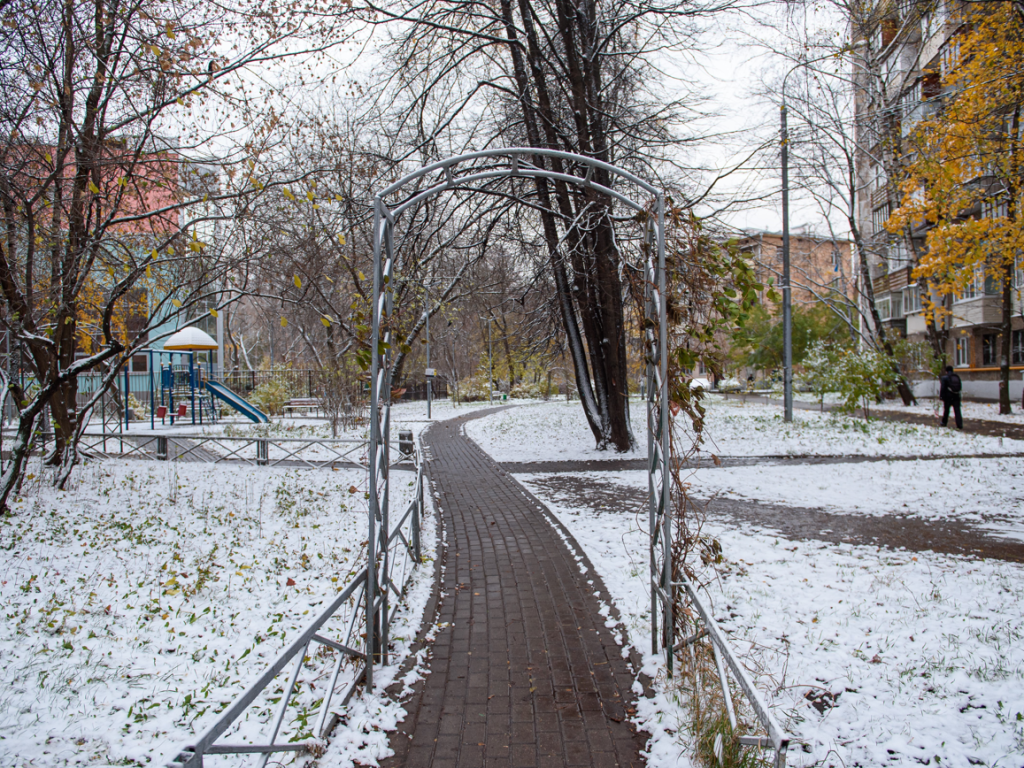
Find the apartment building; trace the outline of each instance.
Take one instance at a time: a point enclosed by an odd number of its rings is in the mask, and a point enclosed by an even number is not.
[[[818,236],[806,231],[800,234],[790,233],[791,297],[793,304],[809,306],[821,300],[839,294],[853,301],[853,273],[852,248],[849,240],[827,236]],[[770,279],[776,288],[780,285],[783,265],[782,234],[768,231],[747,231],[738,241],[739,252],[748,253],[758,281],[767,286]],[[767,305],[764,294],[764,290],[761,297],[762,303]]]
[[[911,150],[904,142],[918,122],[941,114],[944,98],[943,78],[958,59],[960,0],[940,0],[926,4],[899,0],[884,21],[854,41],[863,54],[855,68],[857,128],[858,221],[866,245],[856,257],[868,260],[875,307],[886,330],[913,339],[926,339],[928,330],[922,304],[921,288],[913,276],[916,255],[924,252],[929,223],[921,220],[911,227],[909,239],[886,232],[885,223],[901,199],[896,179],[902,154]],[[946,359],[959,371],[968,396],[995,399],[998,395],[999,359],[1002,308],[999,281],[979,272],[958,296],[931,296],[948,310],[940,329],[946,333]],[[1024,271],[1016,270],[1011,349],[1011,399],[1021,401],[1024,366],[1024,319],[1021,305]],[[979,205],[962,213],[962,217],[1000,216],[999,206]],[[933,394],[934,384],[924,376],[917,388],[919,394]],[[993,184],[982,167],[971,184]]]

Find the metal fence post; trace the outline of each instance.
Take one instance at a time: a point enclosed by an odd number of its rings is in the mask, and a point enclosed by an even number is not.
[[[269,441],[266,439],[259,439],[256,441],[257,449],[257,465],[264,466],[269,463]]]
[[[417,565],[421,563],[420,519],[423,508],[423,489],[422,464],[417,472],[417,480],[415,506],[413,511],[411,523],[414,554]]]
[[[168,438],[165,436],[159,436],[157,439],[157,460],[168,460]]]

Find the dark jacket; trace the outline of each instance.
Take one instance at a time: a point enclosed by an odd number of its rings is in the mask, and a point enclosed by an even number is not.
[[[940,377],[940,388],[939,397],[942,402],[959,402],[961,398],[962,383],[959,376],[955,373],[947,373]]]

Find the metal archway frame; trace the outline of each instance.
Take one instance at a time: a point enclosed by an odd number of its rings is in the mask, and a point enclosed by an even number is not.
[[[674,597],[671,556],[669,395],[667,377],[667,341],[665,253],[665,200],[662,191],[627,171],[596,159],[557,150],[518,147],[461,154],[420,168],[388,186],[374,198],[373,248],[374,260],[371,353],[371,422],[369,454],[368,576],[366,598],[366,621],[368,646],[367,685],[372,686],[373,664],[377,659],[386,663],[391,610],[390,595],[398,590],[390,580],[388,543],[391,537],[389,514],[389,443],[391,400],[392,333],[386,321],[393,311],[394,249],[394,226],[403,213],[421,201],[446,191],[468,189],[478,182],[501,178],[544,178],[592,188],[640,213],[648,207],[591,179],[594,169],[601,169],[651,194],[656,214],[645,223],[645,262],[646,294],[645,323],[648,433],[648,485],[652,653],[665,646],[669,674],[673,665]],[[565,160],[589,168],[584,178],[535,166],[530,159],[539,157]],[[437,173],[441,178],[390,208],[384,200],[409,184]],[[488,159],[508,161],[482,169],[471,167],[460,176],[458,167]]]

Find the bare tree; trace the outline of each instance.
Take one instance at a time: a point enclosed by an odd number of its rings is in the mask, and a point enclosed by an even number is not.
[[[396,99],[397,128],[417,140],[412,156],[433,158],[466,146],[524,146],[563,150],[622,165],[648,177],[673,172],[668,157],[676,151],[683,105],[654,92],[647,80],[655,71],[654,58],[685,50],[692,39],[694,18],[730,6],[730,2],[650,4],[634,0],[572,4],[559,0],[502,0],[492,7],[462,1],[388,5],[368,4],[369,20],[392,26],[394,74],[382,87]],[[549,270],[583,408],[599,447],[625,451],[633,444],[628,417],[628,372],[621,272],[624,260],[613,203],[588,185],[577,186],[536,177],[531,190],[520,184],[515,195],[531,202],[547,254]],[[617,180],[603,170],[590,170],[562,160],[534,155],[532,164],[615,188]]]
[[[0,29],[0,199],[4,229],[0,244],[0,322],[25,357],[32,385],[24,390],[14,379],[7,383],[21,409],[17,434],[0,482],[0,510],[20,478],[32,431],[46,406],[52,414],[57,443],[49,462],[60,466],[57,482],[63,484],[77,459],[77,437],[87,425],[89,410],[130,356],[161,323],[221,305],[229,279],[234,280],[231,297],[247,288],[247,253],[217,246],[217,231],[245,219],[247,199],[274,190],[274,180],[259,176],[261,154],[272,145],[282,120],[244,83],[243,72],[281,53],[322,48],[333,21],[303,23],[299,4],[282,13],[246,6],[237,11],[190,0],[148,0],[127,4],[92,0],[82,3],[12,1],[3,5]],[[100,391],[79,410],[77,377],[92,370],[105,370]],[[232,120],[247,127],[243,137]]]

